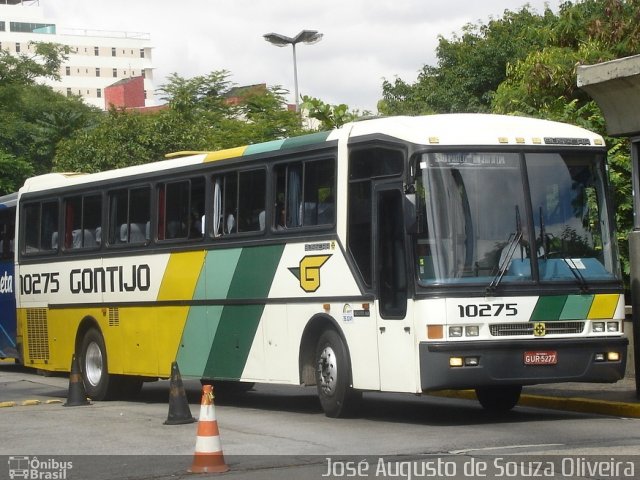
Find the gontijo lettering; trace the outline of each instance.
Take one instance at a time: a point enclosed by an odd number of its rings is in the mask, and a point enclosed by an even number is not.
[[[128,292],[139,291],[145,292],[149,290],[151,285],[151,267],[146,264],[128,266],[118,266],[99,267],[79,269],[72,269],[69,273],[68,290],[73,294]],[[34,295],[60,292],[60,272],[46,272],[20,275],[20,285],[21,295]],[[5,285],[4,276],[1,285]]]
[[[149,265],[144,264],[142,265],[132,265],[130,270],[125,270],[123,266],[112,266],[104,268],[100,267],[96,268],[74,269],[70,271],[70,288],[72,293],[132,292],[136,290],[143,291],[149,290],[151,279],[150,269]]]

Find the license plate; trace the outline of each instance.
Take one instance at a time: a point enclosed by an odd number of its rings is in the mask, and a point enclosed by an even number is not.
[[[557,351],[525,351],[523,356],[525,365],[553,365],[557,364]]]

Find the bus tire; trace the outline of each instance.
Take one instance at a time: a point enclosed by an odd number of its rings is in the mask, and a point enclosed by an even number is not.
[[[518,385],[509,385],[505,386],[501,386],[479,387],[475,389],[478,400],[483,408],[488,411],[494,413],[503,413],[509,411],[518,403],[522,390],[522,386]]]
[[[87,396],[93,400],[107,400],[116,396],[118,392],[117,377],[108,373],[107,353],[103,336],[99,330],[95,328],[90,328],[85,334],[82,340],[80,348],[80,367],[85,389]]]
[[[361,400],[361,392],[355,391],[351,385],[351,370],[349,358],[344,342],[336,330],[328,329],[323,332],[319,338],[316,349],[315,360],[316,367],[315,372],[317,389],[321,405],[327,417],[337,418],[350,416],[354,414]]]
[[[136,397],[140,394],[144,381],[143,377],[139,376],[125,375],[120,376],[110,375],[112,381],[117,381],[118,385],[118,397],[124,399],[131,399]]]

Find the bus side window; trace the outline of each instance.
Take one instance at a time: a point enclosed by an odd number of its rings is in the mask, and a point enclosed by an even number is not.
[[[239,174],[238,197],[238,232],[255,232],[261,230],[260,215],[265,211],[266,177],[265,170],[261,169],[242,172]]]
[[[14,236],[14,226],[13,219],[9,218],[9,214],[5,216],[8,218],[0,218],[0,258],[4,260],[13,258]],[[15,217],[15,209],[11,209],[11,214]]]
[[[310,225],[326,225],[333,224],[335,220],[335,197],[334,193],[335,177],[335,162],[333,158],[324,160],[308,162],[305,164],[304,179],[304,205],[305,205],[303,222],[305,226]]]
[[[24,246],[22,251],[26,254],[56,251],[58,247],[57,236],[58,238],[58,203],[55,201],[46,201],[46,202],[30,204],[25,206],[23,211],[24,215],[24,225],[28,225],[31,227],[25,229]]]
[[[234,172],[213,177],[213,233],[214,237],[237,233],[262,231],[264,227],[264,221],[266,182],[266,174],[264,169]]]
[[[275,168],[276,193],[273,226],[276,230],[306,226],[325,225],[332,225],[335,220],[335,159],[324,159],[302,162],[298,161],[280,165]]]
[[[236,232],[237,200],[237,173],[233,172],[213,177],[212,181],[214,186],[213,199],[213,237],[219,237]]]
[[[196,177],[196,178],[158,185],[158,240],[173,239],[202,238],[203,232],[202,218],[204,211],[204,179]]]
[[[114,244],[131,243],[144,243],[150,241],[150,188],[146,186],[128,189],[126,188],[113,191],[109,193],[109,242],[112,246]]]
[[[78,196],[65,199],[64,208],[65,215],[64,224],[64,249],[94,248],[100,245],[101,235],[101,227],[102,199],[100,195],[88,195],[84,196]]]

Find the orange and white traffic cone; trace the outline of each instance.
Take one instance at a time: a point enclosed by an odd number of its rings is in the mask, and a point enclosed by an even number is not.
[[[188,471],[194,473],[220,473],[228,471],[229,467],[225,464],[217,421],[215,415],[215,408],[213,402],[214,395],[212,385],[204,385],[199,419],[195,452],[192,466]]]

